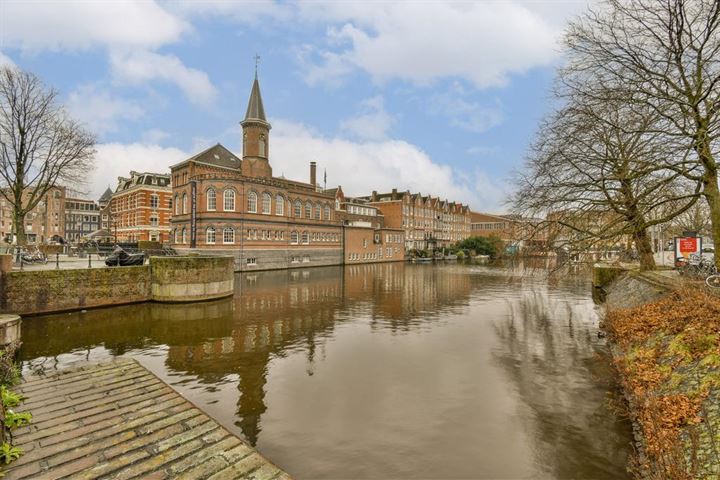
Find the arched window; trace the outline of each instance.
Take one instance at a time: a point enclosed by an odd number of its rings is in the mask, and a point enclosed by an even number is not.
[[[257,213],[257,195],[256,193],[251,191],[248,195],[248,212],[251,213]]]
[[[307,202],[305,206],[305,217],[308,218],[312,218],[312,204],[309,202]]]
[[[303,233],[302,231],[302,243],[305,244],[309,244],[309,236],[308,232],[304,231]]]
[[[227,227],[223,229],[223,243],[226,244],[233,244],[235,241],[235,232],[233,228]]]
[[[215,244],[216,240],[216,231],[214,227],[208,227],[206,230],[206,244]]]
[[[316,220],[320,220],[321,218],[321,207],[320,205],[316,205],[315,208],[315,218]]]
[[[179,200],[179,196],[176,194],[174,198],[174,210],[176,215],[179,215],[180,213],[180,208],[181,206]]]
[[[269,193],[265,192],[262,195],[262,213],[264,214],[268,214],[268,216],[271,212],[271,197]]]
[[[291,244],[297,244],[299,243],[299,239],[298,232],[294,231],[292,231],[290,235],[290,240]]]
[[[211,188],[206,191],[207,209],[208,211],[212,211],[216,210],[216,205],[217,201],[216,196],[216,191],[212,188]]]
[[[330,208],[329,206],[325,206],[324,209],[324,219],[326,220],[330,220]]]
[[[175,244],[179,243],[179,231],[178,229],[174,229],[172,233],[173,237],[173,241]]]
[[[226,189],[223,194],[224,211],[235,211],[235,191],[231,189]]]
[[[181,233],[181,242],[182,244],[186,244],[187,242],[187,235],[186,228],[183,227]]]
[[[298,218],[302,217],[302,205],[300,201],[298,200],[296,200],[294,204],[294,216]]]
[[[284,215],[284,197],[281,195],[276,195],[275,202],[275,213],[280,216]]]
[[[182,200],[182,214],[186,214],[187,212],[187,193],[183,193]]]
[[[259,156],[264,157],[266,156],[266,143],[265,136],[261,134],[259,138],[259,143],[258,141],[259,149]]]

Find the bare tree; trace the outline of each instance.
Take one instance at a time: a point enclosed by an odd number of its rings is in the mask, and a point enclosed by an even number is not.
[[[606,89],[601,102],[578,94],[564,97],[566,103],[544,122],[529,156],[525,171],[516,178],[515,208],[527,216],[547,215],[547,221],[536,226],[542,229],[549,229],[556,241],[560,233],[564,242],[576,251],[598,248],[616,248],[624,242],[627,249],[633,243],[639,255],[641,268],[652,270],[655,266],[648,227],[665,223],[694,204],[700,192],[699,183],[694,185],[681,174],[667,167],[669,158],[676,150],[654,126],[659,119],[654,110],[631,104]],[[680,168],[685,160],[680,156],[673,164]]]
[[[720,0],[606,0],[597,10],[591,11],[570,24],[565,42],[573,59],[568,68],[584,76],[592,76],[596,79],[592,84],[582,83],[575,85],[580,87],[599,84],[610,85],[623,90],[626,99],[654,110],[662,120],[653,127],[666,136],[668,142],[678,142],[691,151],[691,164],[667,165],[691,180],[702,183],[702,191],[710,212],[713,239],[716,246],[720,245],[720,188],[718,182],[718,157],[720,126]],[[720,267],[720,255],[716,255],[716,264]],[[585,94],[594,95],[589,89]]]
[[[59,185],[77,185],[84,182],[93,165],[95,137],[82,128],[80,124],[70,118],[57,101],[57,93],[54,89],[48,88],[33,74],[6,67],[0,70],[0,193],[13,207],[13,228],[19,245],[26,244],[25,225],[25,216],[41,202],[52,188]]]

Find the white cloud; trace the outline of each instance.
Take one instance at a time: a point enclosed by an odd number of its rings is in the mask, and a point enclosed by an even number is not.
[[[327,2],[318,1],[300,3],[301,17],[311,20],[332,22],[334,26],[327,31],[328,48],[313,51],[320,61],[308,65],[306,80],[311,84],[336,80],[355,69],[365,70],[378,82],[397,77],[423,86],[443,77],[459,77],[467,79],[479,88],[505,85],[510,74],[524,72],[533,67],[548,64],[555,60],[557,53],[556,40],[562,31],[561,23],[542,10],[535,10],[518,1],[486,2],[424,2],[421,8],[414,2]]]
[[[169,173],[169,167],[188,158],[190,155],[176,148],[166,148],[158,145],[137,143],[130,144],[112,143],[103,143],[96,146],[97,152],[94,171],[90,179],[88,187],[90,198],[98,199],[109,185],[114,190],[117,184],[117,176],[127,177],[131,170],[144,172]]]
[[[265,19],[284,20],[292,20],[294,8],[289,5],[285,5],[269,0],[240,1],[218,0],[181,0],[166,4],[169,10],[186,17],[197,16],[218,16],[231,19],[239,23],[250,24],[254,25]]]
[[[95,47],[124,48],[154,48],[177,41],[190,27],[185,21],[169,13],[153,0],[97,1],[69,0],[40,2],[21,0],[4,0],[0,6],[0,27],[5,45],[31,51],[70,49],[86,49]]]
[[[142,142],[146,144],[158,144],[167,139],[171,136],[170,133],[160,129],[151,129],[146,131],[142,135]]]
[[[4,54],[0,51],[0,67],[3,67],[16,68],[16,64],[8,56]]]
[[[207,74],[199,70],[187,67],[176,57],[172,55],[164,55],[149,51],[137,50],[123,53],[115,52],[111,54],[111,66],[117,80],[133,84],[140,84],[152,80],[160,80],[176,84],[191,102],[202,105],[207,105],[213,102],[217,95],[217,91],[211,82]]]
[[[431,112],[441,114],[449,118],[452,125],[472,132],[481,133],[489,129],[502,123],[504,118],[501,108],[499,104],[488,106],[466,99],[466,94],[463,88],[456,82],[450,90],[450,91],[432,96],[429,101],[429,107]]]
[[[144,114],[144,110],[136,103],[110,94],[108,90],[100,90],[96,85],[83,85],[68,95],[66,106],[74,118],[86,124],[91,131],[100,134],[117,131],[119,120],[136,120]]]
[[[345,131],[355,137],[366,140],[380,140],[385,138],[389,130],[395,121],[395,117],[387,112],[384,107],[384,99],[380,96],[375,96],[362,101],[360,113],[355,117],[343,120],[340,125],[341,130]]]
[[[273,173],[277,176],[283,174],[286,178],[309,181],[309,161],[317,161],[321,179],[323,170],[328,169],[328,187],[340,184],[347,195],[368,195],[372,190],[387,191],[393,188],[440,196],[444,199],[469,203],[471,208],[481,210],[499,210],[504,198],[504,190],[499,182],[478,170],[465,178],[460,178],[450,166],[435,163],[429,155],[416,146],[401,140],[357,141],[335,138],[326,138],[300,124],[274,119],[271,143]]]
[[[216,91],[207,74],[199,70],[185,66],[178,57],[154,52],[160,47],[178,42],[186,34],[192,31],[192,26],[178,15],[174,15],[153,0],[93,1],[70,0],[37,2],[14,0],[6,0],[0,4],[0,29],[3,33],[3,41],[6,46],[28,52],[66,50],[102,49],[109,52],[112,70],[117,80],[137,84],[158,80],[176,84],[194,104],[208,105],[216,98]]]

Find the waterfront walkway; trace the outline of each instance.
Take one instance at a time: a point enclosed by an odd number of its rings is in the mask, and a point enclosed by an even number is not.
[[[46,376],[28,375],[17,390],[26,397],[19,410],[33,413],[33,424],[16,432],[15,443],[26,453],[6,471],[5,479],[109,478],[113,479],[148,478],[285,480],[291,478],[237,437],[219,425],[150,372],[132,359],[118,359],[100,364],[90,364],[56,372]]]

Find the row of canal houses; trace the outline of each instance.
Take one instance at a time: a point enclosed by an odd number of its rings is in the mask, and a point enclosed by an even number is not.
[[[341,187],[322,189],[318,182],[316,162],[310,162],[308,182],[274,176],[270,162],[270,125],[266,117],[257,76],[254,81],[242,128],[242,158],[218,143],[171,168],[170,175],[132,172],[131,178],[121,178],[110,205],[111,230],[117,240],[155,240],[170,243],[179,253],[233,255],[237,270],[274,269],[311,266],[403,261],[408,249],[444,248],[471,235],[471,214],[469,206],[408,192],[373,193],[365,197],[347,197]]]

